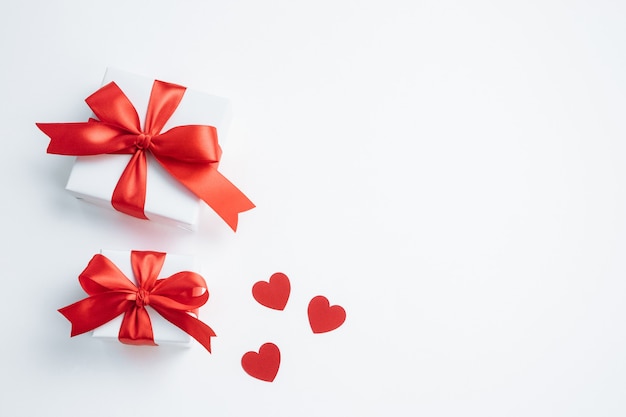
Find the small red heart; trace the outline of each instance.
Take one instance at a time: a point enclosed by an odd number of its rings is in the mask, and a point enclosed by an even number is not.
[[[261,281],[258,282],[253,285],[252,292],[254,299],[261,304],[269,308],[277,310],[283,310],[285,307],[289,297],[290,291],[290,282],[287,276],[283,273],[277,272],[270,277],[269,282]]]
[[[310,300],[308,307],[308,316],[310,325],[313,333],[322,333],[331,331],[337,328],[343,324],[346,318],[346,313],[342,306],[336,305],[330,306],[328,299],[323,296],[317,296]]]
[[[258,353],[253,351],[248,352],[244,354],[241,360],[241,364],[245,372],[251,376],[258,379],[269,382],[272,382],[275,378],[279,369],[280,361],[280,350],[274,343],[265,343],[260,348]]]

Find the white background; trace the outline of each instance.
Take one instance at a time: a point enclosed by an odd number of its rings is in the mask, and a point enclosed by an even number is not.
[[[626,3],[619,1],[291,1],[44,1],[4,2],[0,8],[0,154],[2,202],[0,221],[0,331],[0,415],[7,416],[535,416],[626,416],[626,164],[626,42]],[[83,100],[98,88],[107,65],[231,98],[234,116],[220,169],[256,203],[257,208],[240,216],[239,232],[233,233],[211,210],[203,209],[201,229],[195,233],[147,223],[78,202],[63,190],[73,158],[46,154],[48,138],[35,127],[35,122],[83,121],[91,114]],[[70,336],[70,325],[56,310],[85,296],[75,278],[99,249],[150,249],[200,256],[211,295],[201,317],[217,331],[212,355],[196,344],[190,349],[135,347]],[[249,378],[240,367],[241,355],[270,341],[281,347],[282,364],[274,383]],[[306,305],[318,293],[347,309],[347,322],[334,332],[314,335],[307,326]],[[291,278],[292,294],[284,312],[265,309],[251,298],[251,286],[280,270]]]

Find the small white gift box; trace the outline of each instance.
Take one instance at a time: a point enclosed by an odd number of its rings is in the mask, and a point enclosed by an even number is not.
[[[154,340],[157,345],[172,345],[186,347],[191,346],[191,336],[164,318],[157,312],[148,305],[145,307],[149,314],[153,332]],[[158,278],[165,278],[182,271],[189,271],[199,273],[199,263],[195,257],[175,254],[167,254],[162,268]],[[137,285],[132,269],[130,251],[101,250],[101,254],[114,263],[127,278]],[[122,314],[107,323],[93,330],[92,337],[106,340],[117,341],[123,318]]]

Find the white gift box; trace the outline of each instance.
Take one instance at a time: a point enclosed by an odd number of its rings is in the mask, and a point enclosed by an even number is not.
[[[152,326],[153,332],[154,340],[157,345],[170,345],[186,347],[191,346],[191,336],[164,318],[157,312],[149,306],[144,306],[148,312]],[[183,271],[189,271],[199,273],[199,263],[195,257],[175,254],[166,254],[165,260],[161,271],[158,278],[166,278],[176,273]],[[106,257],[111,261],[136,285],[137,283],[133,274],[131,262],[131,255],[129,251],[102,250],[101,254]],[[113,341],[117,341],[123,318],[123,314],[93,330],[92,337]]]
[[[181,184],[162,168],[148,152],[147,159],[147,174],[146,197],[144,211],[147,218],[153,221],[174,225],[190,230],[196,230],[198,222],[201,200]],[[111,203],[111,198],[116,185],[131,157],[131,154],[108,154],[104,155],[77,157],[65,188],[78,198],[97,205],[114,209]],[[177,109],[161,131],[165,132],[174,127],[184,125],[205,125],[214,126],[217,130],[219,142],[223,144],[231,118],[231,105],[228,99],[192,90],[187,88]],[[104,86],[113,80],[129,99],[135,108],[143,126],[152,87],[154,80],[116,69],[108,68],[103,81]]]

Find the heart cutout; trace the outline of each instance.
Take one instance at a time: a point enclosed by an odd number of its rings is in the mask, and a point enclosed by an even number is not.
[[[313,333],[323,333],[331,331],[341,326],[344,322],[346,318],[346,313],[342,306],[336,305],[331,306],[327,298],[323,296],[316,296],[309,302],[308,309],[308,316],[310,325]]]
[[[244,354],[241,360],[241,364],[244,371],[254,378],[268,382],[272,382],[275,378],[278,372],[280,363],[280,350],[274,343],[265,343],[260,348],[258,353],[253,351],[248,352]]]
[[[275,310],[284,310],[290,294],[290,282],[288,277],[284,273],[277,272],[270,277],[269,282],[261,281],[258,282],[253,285],[252,292],[254,299],[262,305]]]

